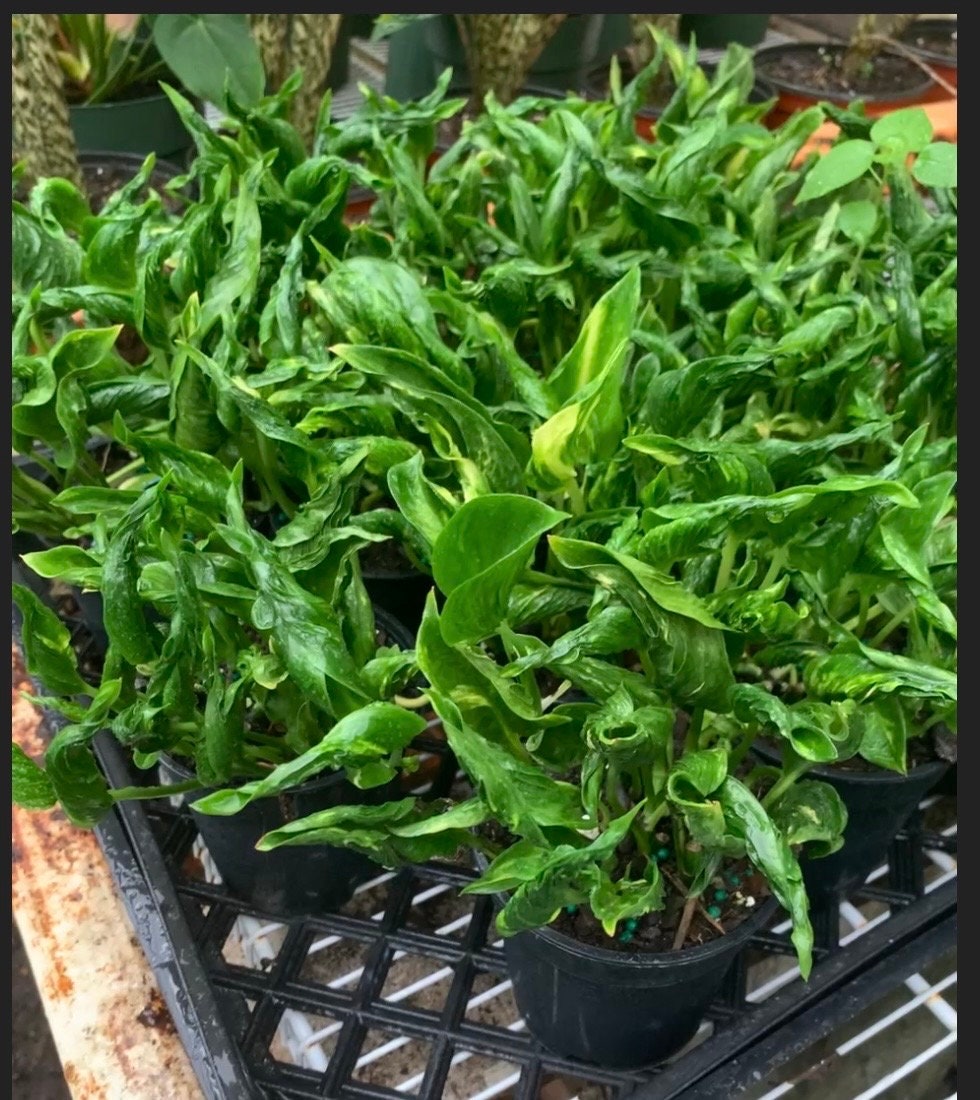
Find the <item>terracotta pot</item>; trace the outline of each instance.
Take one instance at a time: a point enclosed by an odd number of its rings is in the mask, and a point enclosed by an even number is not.
[[[922,103],[937,86],[930,76],[921,71],[911,61],[907,62],[911,71],[907,87],[898,93],[892,92],[885,95],[862,95],[830,94],[809,85],[793,83],[774,74],[769,66],[777,59],[789,55],[817,55],[817,51],[823,50],[830,55],[840,55],[846,47],[835,43],[807,42],[764,47],[755,53],[756,71],[777,90],[778,101],[768,119],[774,124],[779,125],[793,114],[806,109],[822,101],[844,106],[858,99],[863,101],[868,118],[877,118],[898,109]]]
[[[375,192],[367,188],[357,187],[349,189],[347,203],[343,219],[345,225],[349,226],[357,223],[366,221],[377,197]]]

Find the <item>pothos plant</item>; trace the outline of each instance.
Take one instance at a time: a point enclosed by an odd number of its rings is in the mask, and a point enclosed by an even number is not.
[[[487,870],[467,891],[507,894],[496,928],[505,936],[552,922],[565,907],[588,906],[609,935],[630,937],[638,920],[662,910],[669,895],[683,899],[685,931],[697,905],[712,920],[711,898],[701,898],[722,869],[756,867],[793,919],[793,937],[804,973],[809,971],[812,937],[795,845],[809,839],[833,851],[847,818],[834,789],[790,775],[776,782],[740,767],[757,726],[734,715],[738,691],[726,652],[726,626],[703,601],[668,576],[623,553],[576,537],[548,536],[557,566],[536,579],[559,594],[571,590],[577,601],[527,603],[523,584],[538,540],[571,517],[527,496],[490,494],[465,502],[441,529],[433,549],[434,578],[445,599],[441,612],[431,595],[419,632],[417,654],[427,694],[476,793],[445,818],[444,843],[457,843],[462,822],[474,830],[465,840],[492,860]],[[268,833],[259,847],[325,842],[348,844],[386,861],[414,812],[389,808],[385,815],[358,811],[356,827],[346,838],[330,815],[315,814]],[[827,721],[843,739],[847,706],[826,703]],[[434,846],[444,820],[428,816],[424,832]],[[574,686],[578,701],[562,698]]]
[[[342,768],[359,788],[383,787],[418,763],[408,746],[426,725],[405,690],[416,673],[414,654],[401,638],[378,639],[372,606],[350,562],[354,550],[371,536],[327,519],[325,512],[270,541],[250,527],[242,507],[242,465],[229,472],[213,457],[161,445],[169,470],[142,491],[86,489],[72,493],[80,529],[90,537],[91,547],[62,546],[24,556],[28,567],[102,594],[108,647],[101,670],[79,670],[68,631],[28,588],[16,587],[27,667],[53,694],[36,701],[69,719],[45,751],[43,768],[14,746],[14,801],[36,809],[58,804],[76,825],[94,826],[116,801],[187,791],[188,784],[109,789],[91,750],[92,738],[103,727],[131,751],[138,766],[152,768],[162,753],[181,760],[195,772],[194,787],[247,783],[242,805],[277,765],[288,765],[293,785],[320,772]]]

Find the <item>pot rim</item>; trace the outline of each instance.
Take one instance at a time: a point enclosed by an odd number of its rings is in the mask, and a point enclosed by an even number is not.
[[[867,104],[898,103],[913,100],[927,92],[935,83],[931,76],[923,74],[919,82],[901,91],[894,91],[882,94],[840,93],[826,93],[806,85],[783,80],[763,71],[760,75],[780,93],[793,93],[809,97],[817,101],[842,102],[847,103],[859,100]],[[754,58],[756,69],[768,58],[789,54],[815,54],[822,49],[832,53],[841,54],[846,48],[846,44],[827,41],[784,43],[761,47],[755,51]],[[883,55],[897,57],[915,68],[915,63],[893,50],[882,50]]]
[[[957,68],[957,56],[939,53],[926,48],[920,47],[908,39],[915,34],[917,28],[944,29],[948,28],[951,32],[955,32],[957,27],[957,19],[955,15],[951,18],[947,17],[935,17],[917,20],[906,29],[899,42],[917,56],[938,66],[944,66],[950,68]]]
[[[342,768],[331,772],[315,776],[296,786],[291,786],[275,795],[267,795],[257,801],[293,796],[299,793],[308,793],[346,781],[346,774]],[[176,756],[161,749],[159,759],[183,779],[199,781],[195,771],[185,763],[185,758]],[[201,781],[200,790],[216,790],[233,789],[253,780],[243,778],[231,780],[227,783],[216,787],[209,787]],[[231,818],[239,816],[235,813]]]
[[[78,154],[79,163],[83,165],[116,164],[122,166],[138,169],[142,166],[146,159],[146,155],[131,152],[107,150],[80,150]],[[157,156],[153,171],[158,171],[173,178],[186,174],[186,170],[171,160]]]
[[[145,95],[129,97],[106,101],[101,103],[83,103],[69,104],[69,111],[93,111],[106,110],[114,108],[128,107],[134,105],[145,105],[165,101],[169,104],[169,97],[162,91]],[[187,93],[178,88],[186,97]]]
[[[933,760],[917,765],[903,774],[883,768],[870,772],[836,768],[828,764],[816,764],[805,773],[807,777],[842,779],[860,785],[897,785],[914,779],[923,778],[934,772],[937,776],[951,766],[951,761]],[[759,739],[752,744],[752,751],[765,759],[774,759],[781,758],[781,752]]]
[[[743,945],[756,933],[767,925],[780,907],[776,897],[770,893],[745,920],[729,933],[715,938],[708,943],[675,951],[636,952],[628,953],[582,943],[548,926],[529,929],[516,935],[530,934],[558,949],[567,957],[590,960],[633,970],[664,970],[695,963],[727,951],[733,939]],[[481,874],[490,863],[479,851],[474,851],[474,857]],[[507,899],[504,893],[491,895],[498,904],[505,904]]]

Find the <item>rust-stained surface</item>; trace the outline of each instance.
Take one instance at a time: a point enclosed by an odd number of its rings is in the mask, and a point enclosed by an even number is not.
[[[77,1100],[203,1100],[203,1095],[148,964],[124,910],[94,834],[71,825],[59,811],[32,812],[12,808],[12,910],[36,979],[67,1082]],[[44,744],[38,729],[38,711],[18,694],[31,688],[15,647],[12,651],[12,737],[31,757],[40,758]]]

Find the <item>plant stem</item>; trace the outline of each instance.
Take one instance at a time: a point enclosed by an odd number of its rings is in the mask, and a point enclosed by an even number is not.
[[[895,629],[903,623],[912,610],[911,605],[892,616],[880,631],[874,637],[868,644],[872,648],[878,648],[889,636]]]
[[[173,794],[184,793],[200,789],[202,785],[199,780],[195,779],[181,782],[176,784],[151,787],[135,786],[111,789],[109,793],[114,802],[118,802],[130,800],[142,800],[168,797]]]
[[[714,588],[715,594],[721,591],[729,584],[738,546],[737,538],[730,531],[726,536],[725,542],[721,554],[721,558]]]
[[[811,767],[811,763],[807,761],[803,761],[785,771],[780,778],[761,799],[761,805],[767,809],[771,805]]]
[[[587,507],[584,494],[577,483],[574,479],[569,479],[566,483],[564,487],[568,497],[572,511],[574,515],[581,515],[585,514]]]
[[[705,711],[703,707],[696,707],[692,712],[690,720],[685,736],[685,744],[684,748],[685,754],[697,751],[699,739],[703,723]]]
[[[134,472],[144,466],[144,458],[140,456],[106,476],[106,484],[111,488],[117,488]]]
[[[770,586],[775,582],[785,563],[786,559],[786,551],[783,549],[779,549],[774,554],[766,574],[758,587],[764,589]]]

